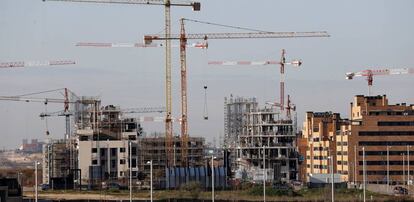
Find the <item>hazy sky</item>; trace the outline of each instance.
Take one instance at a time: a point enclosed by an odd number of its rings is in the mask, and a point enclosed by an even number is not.
[[[201,0],[202,12],[192,12],[190,8],[172,8],[173,33],[179,33],[179,17],[272,31],[329,31],[331,38],[222,40],[209,40],[209,50],[188,49],[189,127],[190,135],[207,137],[208,141],[223,134],[223,107],[224,97],[230,94],[249,97],[257,97],[260,103],[277,99],[279,94],[279,66],[237,67],[207,66],[209,60],[278,60],[282,48],[286,49],[288,59],[301,58],[304,64],[298,69],[287,67],[286,94],[290,94],[297,107],[300,127],[305,111],[332,111],[341,113],[343,117],[348,117],[349,105],[355,94],[367,94],[367,83],[362,77],[351,81],[345,80],[345,72],[374,68],[389,67],[393,68],[414,67],[413,55],[414,51],[413,1],[351,0],[347,1],[307,0],[278,1],[274,0]],[[43,2],[39,0],[0,0],[0,62],[34,60],[73,59],[77,65],[55,68],[0,69],[0,95],[14,95],[66,87],[79,95],[101,96],[103,104],[112,104],[124,107],[164,106],[164,50],[160,48],[91,48],[73,46],[78,42],[141,42],[144,34],[163,33],[163,17],[164,11],[162,6],[100,4],[53,2]],[[45,123],[37,116],[46,109],[41,103],[29,103],[0,101],[0,148],[16,148],[23,138],[45,138]],[[414,103],[413,75],[374,78],[374,94],[387,94],[391,103],[400,102]],[[180,113],[179,102],[179,60],[178,47],[173,51],[173,115],[178,117]],[[226,29],[188,22],[186,26],[187,33],[210,32],[241,32],[237,30]],[[53,138],[60,138],[64,132],[64,118],[49,119],[50,130]],[[208,85],[209,121],[203,121],[204,85]],[[143,124],[147,131],[164,131],[164,124]],[[59,104],[49,104],[48,111],[62,110],[63,106]],[[175,126],[175,131],[179,133],[179,127]],[[62,97],[57,94],[49,96]]]

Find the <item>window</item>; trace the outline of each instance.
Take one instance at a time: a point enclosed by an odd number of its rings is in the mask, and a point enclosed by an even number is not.
[[[98,161],[96,160],[92,160],[92,165],[97,165]]]
[[[380,121],[376,124],[379,126],[414,126],[414,122],[412,121]]]
[[[101,156],[105,156],[106,152],[106,149],[105,148],[101,148],[100,150],[100,154]]]
[[[387,161],[367,161],[365,162],[367,166],[372,165],[387,165]],[[395,165],[403,165],[408,163],[405,161],[399,160],[401,161],[389,161],[389,164],[390,166]],[[359,165],[362,165],[363,162],[361,161],[359,161]],[[412,163],[414,163],[413,161],[410,161],[410,165]]]
[[[414,131],[360,131],[359,134],[359,136],[414,136]]]
[[[92,148],[92,153],[97,153],[97,148]]]
[[[117,154],[117,148],[111,148],[111,154],[112,156],[116,156]]]
[[[120,153],[125,153],[125,148],[123,147],[121,148],[120,149]]]
[[[365,155],[368,156],[382,156],[387,155],[387,151],[365,151]],[[401,151],[389,151],[388,155],[391,156],[395,156],[395,155],[399,156],[403,154],[407,155],[407,151],[405,149],[404,151],[400,150]],[[361,151],[359,151],[359,155],[362,156],[363,154],[363,152]],[[414,151],[410,151],[410,155],[414,155]]]
[[[358,144],[361,146],[388,146],[386,145],[393,146],[401,146],[410,145],[414,145],[414,141],[394,141],[390,142],[382,141],[360,141]]]
[[[120,159],[120,164],[125,164],[126,160],[124,159]]]

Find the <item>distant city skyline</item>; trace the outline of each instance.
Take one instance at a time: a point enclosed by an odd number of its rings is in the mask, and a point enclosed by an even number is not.
[[[271,0],[256,1],[242,0],[201,0],[201,12],[194,12],[189,8],[172,8],[173,33],[179,33],[179,18],[183,17],[224,24],[273,31],[328,31],[330,38],[228,40],[209,40],[208,50],[188,49],[189,135],[206,137],[207,141],[219,140],[219,136],[224,134],[223,123],[223,113],[224,96],[256,97],[261,105],[268,101],[279,100],[279,66],[267,66],[247,67],[237,66],[223,67],[206,65],[210,60],[279,60],[281,49],[286,49],[288,59],[302,59],[303,65],[298,68],[286,67],[286,95],[290,94],[297,107],[298,126],[301,127],[306,111],[331,111],[340,113],[343,118],[349,117],[350,103],[357,94],[368,94],[366,78],[356,78],[350,81],[345,80],[345,73],[370,68],[414,68],[412,54],[414,50],[414,29],[412,25],[414,2],[408,0],[398,1],[327,1],[317,0],[313,1],[297,0],[284,2]],[[77,61],[77,65],[62,67],[0,69],[0,95],[15,95],[67,87],[78,95],[100,96],[104,105],[111,104],[125,108],[155,106],[165,106],[164,71],[164,48],[99,48],[75,47],[76,42],[141,42],[144,34],[163,33],[164,20],[164,9],[159,6],[131,5],[120,5],[12,0],[2,0],[0,4],[0,62],[34,60],[70,59]],[[42,103],[33,103],[0,101],[0,148],[17,148],[23,139],[45,139],[45,122],[38,115],[46,110]],[[413,75],[374,77],[373,96],[386,94],[391,104],[404,102],[414,104],[414,95],[411,89],[414,84]],[[179,53],[178,48],[173,48],[173,117],[180,117]],[[189,22],[185,25],[187,33],[220,32],[240,32],[235,30],[221,28]],[[52,138],[62,138],[64,131],[64,117],[48,119]],[[209,120],[203,121],[204,85],[208,86],[208,96]],[[153,131],[164,132],[164,123],[144,124],[144,129],[149,133]],[[64,106],[57,104],[48,104],[47,111],[61,111]],[[175,124],[174,132],[179,133],[179,126]]]

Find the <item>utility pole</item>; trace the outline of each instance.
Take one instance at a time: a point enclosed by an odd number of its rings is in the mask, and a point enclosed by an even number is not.
[[[131,146],[132,148],[132,143],[130,139],[129,142],[129,156],[128,154],[129,158],[129,168],[130,166],[129,171],[129,192],[130,202],[132,202],[132,151]]]
[[[357,152],[356,145],[354,145],[354,184],[356,187],[357,180],[357,176],[356,178],[357,173],[357,169],[356,168],[358,164],[356,163],[358,163],[357,158]]]
[[[215,200],[214,185],[215,187],[214,180],[214,157],[212,154],[211,164],[211,168],[212,176],[211,174],[212,178],[212,202],[216,201]]]
[[[366,202],[366,169],[365,154],[365,147],[362,148],[363,154],[363,201]]]
[[[409,185],[410,177],[410,155],[409,151],[410,153],[409,148],[411,146],[407,145],[407,186]]]
[[[265,146],[263,146],[263,201],[265,202],[266,200],[266,171],[265,164],[266,166],[265,161]]]
[[[332,193],[331,199],[332,197],[332,202],[334,202],[334,170],[333,166],[334,168],[333,161],[333,155],[330,156],[331,170],[331,174],[332,178],[331,183],[332,181],[331,185],[332,183],[331,192],[332,192],[331,195]]]
[[[387,193],[389,193],[389,187],[390,183],[389,174],[389,147],[387,144]]]
[[[403,170],[403,177],[402,182],[404,186],[405,183],[405,155],[403,152],[402,156]]]

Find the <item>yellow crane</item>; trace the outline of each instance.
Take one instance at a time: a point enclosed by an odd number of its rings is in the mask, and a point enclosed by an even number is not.
[[[170,10],[171,6],[192,7],[193,11],[200,11],[201,7],[201,2],[179,3],[172,2],[169,0],[42,0],[45,1],[76,2],[91,3],[104,3],[127,4],[132,4],[155,5],[160,5],[164,6],[165,10],[165,29],[164,38],[166,38],[165,42],[165,76],[166,84],[165,82],[166,94],[166,115],[165,126],[167,153],[168,154],[172,153],[172,139],[173,135],[172,114],[172,101],[171,78],[171,41],[166,39],[170,38],[171,32],[171,19]]]

